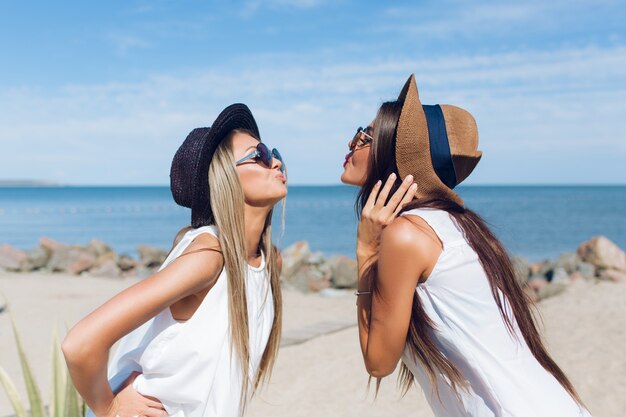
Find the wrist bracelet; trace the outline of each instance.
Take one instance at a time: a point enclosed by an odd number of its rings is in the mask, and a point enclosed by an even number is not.
[[[363,295],[372,294],[372,291],[362,291],[356,290],[354,293],[354,295],[359,296],[359,295]]]

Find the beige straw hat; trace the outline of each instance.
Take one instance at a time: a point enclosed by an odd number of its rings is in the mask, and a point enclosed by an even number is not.
[[[464,207],[463,201],[453,188],[467,178],[482,157],[482,151],[477,150],[478,142],[478,134],[476,122],[472,115],[464,109],[450,105],[421,105],[414,75],[410,75],[397,100],[403,103],[397,129],[396,152],[396,161],[400,178],[412,174],[417,187],[416,198],[440,198],[452,200]]]

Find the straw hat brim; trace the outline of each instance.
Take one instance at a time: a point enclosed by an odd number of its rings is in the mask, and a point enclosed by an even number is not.
[[[476,165],[482,156],[482,152],[476,149],[478,136],[475,120],[468,112],[455,106],[445,105],[439,106],[444,116],[454,170],[455,180],[451,187],[447,186],[439,177],[433,165],[427,119],[424,109],[420,100],[414,74],[410,75],[397,99],[403,104],[397,128],[396,147],[396,162],[401,179],[412,174],[417,187],[415,198],[441,198],[451,200],[464,207],[464,202],[461,198],[452,188],[466,178]]]

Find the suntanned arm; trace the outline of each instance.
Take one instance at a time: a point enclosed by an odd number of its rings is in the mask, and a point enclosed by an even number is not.
[[[360,342],[366,368],[369,374],[375,377],[383,377],[393,373],[404,349],[411,316],[413,296],[420,277],[435,263],[441,251],[440,247],[429,235],[413,224],[413,220],[398,217],[382,231],[378,254],[356,254],[359,267],[359,291],[371,291],[370,284],[363,279],[366,265],[377,257],[378,263],[378,274],[372,278],[377,281],[378,293],[371,295],[361,295],[357,297],[359,332]],[[420,219],[415,222],[427,223]]]
[[[164,309],[183,298],[196,293],[213,285],[223,266],[222,254],[215,251],[201,251],[174,260],[162,270],[122,291],[96,309],[72,327],[64,339],[61,347],[72,379],[78,391],[91,410],[98,415],[106,415],[114,399],[114,395],[108,383],[107,370],[109,350],[122,337],[146,322]],[[183,253],[203,248],[211,248],[220,249],[217,238],[208,234],[201,234],[190,243]]]

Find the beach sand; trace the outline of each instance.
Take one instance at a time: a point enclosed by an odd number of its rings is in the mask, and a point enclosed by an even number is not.
[[[248,415],[252,417],[343,416],[433,416],[419,387],[414,388],[402,399],[396,387],[396,374],[384,379],[378,398],[374,402],[372,389],[369,394],[366,389],[368,378],[362,362],[355,323],[355,299],[349,292],[331,297],[323,297],[317,294],[305,295],[292,291],[284,291],[284,342],[270,383],[256,395],[250,406]],[[542,301],[539,306],[544,325],[544,336],[553,357],[569,377],[595,417],[622,416],[626,403],[626,376],[626,283],[576,281],[562,294]],[[52,331],[55,321],[59,326],[59,339],[76,322],[118,292],[135,283],[136,279],[115,279],[40,273],[0,273],[0,291],[8,300],[26,352],[46,403],[49,397],[50,362]],[[27,400],[8,312],[0,313],[0,364],[15,382],[23,400]],[[0,395],[0,417],[14,414],[3,391]]]

